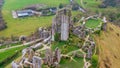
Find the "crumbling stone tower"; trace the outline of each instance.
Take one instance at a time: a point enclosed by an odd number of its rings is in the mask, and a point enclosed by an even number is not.
[[[53,18],[52,31],[52,41],[54,41],[55,37],[54,37],[56,33],[60,35],[59,37],[61,38],[57,38],[63,41],[66,41],[69,37],[69,33],[70,25],[72,21],[71,20],[71,10],[66,8],[62,8],[64,9],[60,9],[57,13],[54,19]]]

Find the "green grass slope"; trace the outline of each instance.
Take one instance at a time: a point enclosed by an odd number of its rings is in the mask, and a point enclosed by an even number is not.
[[[118,27],[114,25],[109,23],[108,26],[107,32],[101,32],[101,35],[99,36],[95,36],[95,39],[99,49],[99,68],[120,68],[120,48],[119,50],[120,46],[120,27]]]
[[[13,56],[17,54],[17,52],[18,52],[24,48],[26,47],[24,46],[20,46],[22,47],[19,47],[8,49],[4,51],[0,51],[0,64],[4,62],[5,63],[7,63],[8,60],[12,59]],[[0,66],[2,66],[1,64]]]

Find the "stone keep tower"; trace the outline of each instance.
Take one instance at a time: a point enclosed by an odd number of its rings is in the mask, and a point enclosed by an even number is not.
[[[70,25],[72,21],[71,20],[71,10],[66,8],[62,8],[64,9],[60,9],[57,13],[54,19],[53,18],[52,31],[52,41],[54,41],[54,37],[56,33],[59,33],[60,35],[60,40],[66,41],[69,37],[69,33]]]

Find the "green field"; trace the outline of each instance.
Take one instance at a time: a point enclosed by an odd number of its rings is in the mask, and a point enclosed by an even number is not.
[[[24,46],[19,47],[13,48],[3,51],[0,52],[0,63],[2,63],[4,61],[6,64],[8,60],[13,59],[11,57],[13,56],[18,52],[24,48],[26,47]],[[1,65],[0,64],[0,66],[1,66]]]
[[[12,16],[11,11],[14,10],[18,10],[22,9],[27,6],[37,4],[44,4],[48,6],[58,6],[60,3],[67,4],[69,3],[69,0],[19,0],[21,1],[17,0],[5,0],[5,3],[3,7],[2,14],[3,12],[3,17],[4,19],[7,24],[8,28],[2,31],[0,31],[0,36],[10,37],[12,35],[18,36],[21,35],[28,35],[32,33],[30,32],[33,32],[38,28],[42,26],[42,27],[46,26],[50,26],[51,25],[53,16],[39,17],[30,17],[18,19],[13,19]]]
[[[101,0],[76,0],[82,7],[86,9],[87,8],[88,9],[89,8],[90,9],[97,8],[99,4],[100,5],[101,4]]]
[[[57,47],[61,50],[62,54],[66,54],[72,51],[79,49],[77,46],[73,45],[68,45],[64,42],[57,42],[59,43],[54,43],[52,46],[52,50],[55,50]]]
[[[102,21],[99,19],[95,20],[97,19],[90,19],[87,21],[86,22],[85,26],[88,28],[95,28],[99,26]]]
[[[75,61],[68,59],[62,59],[60,63],[60,68],[83,68],[84,62],[83,63],[83,58],[79,58],[75,57],[74,58]],[[58,43],[54,43],[54,45],[52,45],[52,50],[56,50],[55,49],[57,46],[60,50],[62,54],[66,54],[72,51],[79,49],[77,46],[73,45],[67,45],[66,42],[60,42]]]
[[[84,65],[83,58],[74,58],[74,61],[69,59],[61,59],[61,61],[59,67],[60,68],[83,68]],[[47,68],[47,66],[46,65],[42,65],[42,68]],[[51,66],[51,68],[52,68],[52,67]]]
[[[37,4],[44,4],[50,7],[50,6],[54,6],[58,7],[60,3],[65,4],[69,4],[69,0],[20,0],[22,1],[16,0],[5,0],[5,1],[2,12],[3,13],[3,17],[5,21],[7,24],[8,28],[2,31],[0,31],[0,37],[4,36],[5,37],[10,37],[12,35],[16,36],[25,35],[29,35],[33,32],[38,28],[40,27],[49,26],[51,25],[53,16],[39,17],[29,17],[17,19],[13,19],[12,16],[12,15],[11,11],[14,10],[18,10],[22,9],[27,6]],[[83,4],[85,8],[96,9],[97,7],[100,3],[100,1],[93,0],[87,1],[89,0],[83,0]],[[79,11],[76,12],[75,10],[73,13],[73,16],[77,15],[79,12]],[[81,5],[82,7],[81,3],[81,0],[75,0]],[[93,8],[90,8],[91,7]]]
[[[20,45],[22,43],[16,43],[14,44],[10,44],[9,46],[11,47],[14,46]],[[0,49],[8,48],[7,47],[8,45],[2,45],[1,47],[0,45]]]
[[[74,58],[75,61],[72,61],[68,59],[62,59],[60,63],[60,68],[83,68],[84,65],[83,58]]]

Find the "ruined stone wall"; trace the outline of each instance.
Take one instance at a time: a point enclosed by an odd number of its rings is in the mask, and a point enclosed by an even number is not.
[[[54,19],[53,18],[52,31],[52,37],[53,39],[51,40],[54,40],[54,37],[55,33],[60,33],[60,37],[62,37],[59,39],[66,41],[69,37],[69,32],[71,21],[71,10],[70,10],[66,8],[62,8],[64,9],[60,9],[57,13]]]
[[[63,16],[62,20],[63,18],[62,22],[63,21],[61,25],[61,40],[67,40],[69,36],[69,26],[68,17],[67,16]]]

